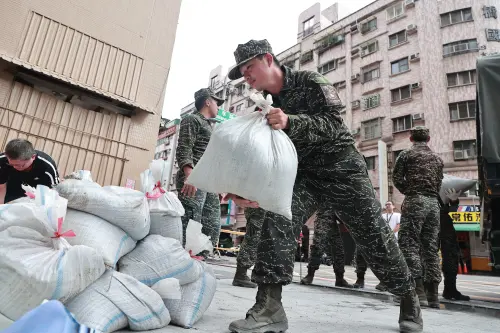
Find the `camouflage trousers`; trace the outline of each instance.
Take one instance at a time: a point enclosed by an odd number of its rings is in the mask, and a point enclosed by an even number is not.
[[[441,213],[440,224],[439,238],[442,257],[442,270],[445,277],[450,276],[452,279],[457,277],[458,272],[459,254],[459,250],[456,232],[451,217],[447,213],[445,214]]]
[[[321,258],[324,253],[331,254],[333,258],[333,267],[335,274],[343,274],[345,271],[345,257],[343,241],[342,240],[339,225],[338,225],[334,211],[327,208],[320,207],[317,213],[314,229],[313,244],[311,247],[311,254],[309,258],[309,262],[308,267],[315,270],[319,269],[321,261]]]
[[[399,235],[399,245],[414,279],[422,279],[426,282],[440,283],[441,279],[441,271],[439,265],[439,257],[438,253],[439,241],[438,237],[440,224],[440,209],[438,199],[434,197],[419,195],[407,195],[402,205],[402,211]]]
[[[289,284],[292,280],[294,265],[294,258],[301,227],[318,208],[318,203],[324,204],[332,209],[349,230],[359,250],[366,259],[375,274],[388,288],[395,295],[406,295],[414,289],[412,278],[392,231],[381,215],[381,206],[375,195],[363,157],[353,148],[338,156],[338,160],[327,165],[300,169],[295,182],[292,209],[293,220],[289,220],[279,215],[270,212],[266,213],[261,233],[261,240],[258,246],[257,257],[251,280],[260,284]]]
[[[243,267],[248,269],[255,264],[256,258],[257,248],[260,240],[261,230],[263,224],[266,211],[260,208],[256,209],[252,208],[245,208],[246,228],[246,232],[238,254],[237,261],[237,267]]]
[[[221,216],[219,195],[215,193],[209,193],[199,190],[198,189],[194,197],[183,196],[180,191],[184,183],[183,175],[179,172],[176,185],[179,193],[179,199],[185,210],[185,214],[181,217],[183,228],[183,245],[185,245],[186,237],[186,231],[189,220],[193,220],[202,224],[202,233],[209,236],[214,247],[216,247],[219,239],[221,226],[220,221]]]
[[[358,274],[360,274],[364,275],[366,272],[368,267],[367,263],[365,259],[361,254],[356,247],[356,249],[354,255],[354,261],[356,270],[354,271]]]

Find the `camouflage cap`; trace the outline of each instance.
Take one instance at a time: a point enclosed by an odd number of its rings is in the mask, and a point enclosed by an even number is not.
[[[423,126],[417,126],[411,129],[411,137],[412,137],[414,141],[425,141],[428,139],[429,135],[429,130],[427,127]]]
[[[236,66],[230,71],[228,75],[229,79],[233,80],[241,78],[242,76],[240,72],[240,66],[244,64],[257,56],[268,53],[273,54],[272,48],[268,41],[265,39],[263,40],[251,40],[244,44],[239,44],[237,48],[234,52],[235,62],[236,60]]]
[[[197,105],[199,100],[202,104],[205,100],[209,98],[213,98],[217,103],[218,107],[224,103],[224,100],[216,96],[210,88],[203,88],[195,92],[194,96],[195,102]]]

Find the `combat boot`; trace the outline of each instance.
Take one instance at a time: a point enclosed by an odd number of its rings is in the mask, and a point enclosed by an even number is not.
[[[444,282],[444,286],[443,295],[442,293],[443,298],[450,300],[465,301],[470,301],[470,297],[465,295],[463,295],[457,290],[456,285],[456,277],[446,277],[445,275]]]
[[[248,288],[256,288],[257,284],[251,281],[247,274],[247,269],[244,267],[237,266],[236,272],[232,283],[233,286],[236,286]]]
[[[308,273],[300,282],[300,284],[307,285],[311,285],[313,281],[316,269],[308,267]]]
[[[336,274],[336,279],[335,286],[338,287],[349,288],[353,288],[353,285],[349,284],[344,278],[344,274],[342,273],[338,273],[340,274]]]
[[[423,331],[423,322],[422,315],[420,307],[419,298],[414,290],[412,292],[406,295],[401,297],[400,306],[399,326],[401,333],[414,333]]]
[[[438,293],[438,289],[439,283],[429,282],[425,284],[425,290],[429,307],[439,309],[440,305]]]
[[[353,288],[360,289],[364,288],[364,278],[365,274],[363,273],[357,273],[357,279],[353,286]]]
[[[387,287],[381,282],[380,283],[376,285],[375,289],[376,289],[383,292],[387,291]]]
[[[281,300],[282,288],[282,284],[259,284],[255,304],[247,313],[245,319],[234,321],[229,326],[229,330],[234,333],[268,333],[266,332],[278,333],[285,332],[288,328],[288,321]]]
[[[415,289],[417,295],[420,303],[420,306],[428,306],[427,296],[425,292],[425,288],[422,279],[415,279],[416,286]]]

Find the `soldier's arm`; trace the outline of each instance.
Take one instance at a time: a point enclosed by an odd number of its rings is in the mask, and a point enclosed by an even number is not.
[[[199,125],[195,118],[188,116],[181,121],[177,148],[176,155],[177,162],[180,170],[182,170],[187,166],[194,167],[193,156],[193,148],[195,143]]]
[[[345,130],[343,123],[340,119],[340,110],[344,108],[334,87],[326,82],[325,78],[323,83],[311,82],[309,87],[305,87],[308,94],[308,108],[311,114],[288,115],[289,123],[288,135],[291,139],[302,138],[305,136],[314,137],[329,137],[334,136],[339,130]],[[321,78],[316,79],[321,81]]]
[[[396,188],[404,195],[407,188],[407,182],[405,178],[406,163],[407,155],[406,151],[402,151],[399,155],[395,163],[394,169],[393,172],[393,182]]]

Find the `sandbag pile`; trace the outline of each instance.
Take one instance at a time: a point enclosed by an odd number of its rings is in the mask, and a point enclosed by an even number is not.
[[[144,172],[145,178],[153,184],[151,188],[143,181],[145,192],[114,186],[101,186],[93,181],[89,171],[78,171],[66,177],[54,190],[39,185],[36,189],[25,189],[31,198],[22,198],[12,203],[0,206],[0,291],[4,297],[0,303],[0,314],[11,320],[18,320],[22,315],[41,304],[44,299],[56,299],[62,301],[79,322],[89,327],[106,333],[129,328],[138,331],[158,329],[170,324],[189,327],[199,320],[212,301],[216,286],[216,282],[208,266],[192,257],[182,245],[182,224],[179,218],[185,213],[176,195],[163,190],[156,179],[158,170],[166,166],[152,162],[151,169]],[[208,237],[200,234],[190,236],[197,248],[202,247]],[[190,220],[191,229],[197,231],[199,223]],[[191,314],[189,321],[178,314]]]

